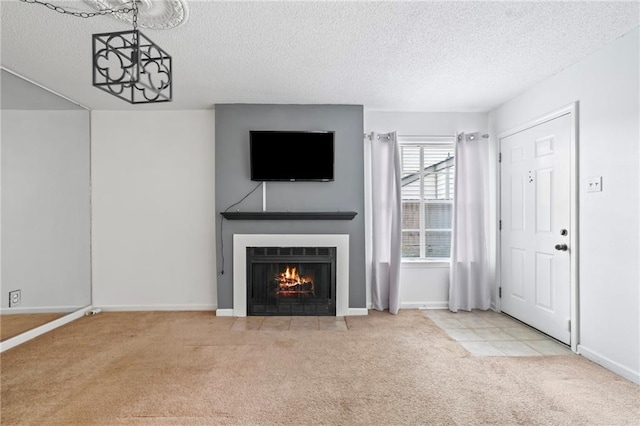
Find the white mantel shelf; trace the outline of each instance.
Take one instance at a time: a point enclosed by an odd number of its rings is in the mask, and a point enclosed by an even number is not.
[[[246,212],[220,212],[221,215],[228,220],[353,220],[357,213],[353,211],[335,211],[313,212],[292,212],[288,211],[284,212],[258,211],[248,211]]]

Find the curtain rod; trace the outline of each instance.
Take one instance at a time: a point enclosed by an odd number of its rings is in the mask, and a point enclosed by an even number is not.
[[[472,132],[471,134],[467,134],[465,135],[467,140],[474,140],[475,138],[475,137]],[[482,133],[481,138],[485,139],[489,138],[489,135],[487,134],[483,134]],[[458,137],[458,141],[462,140],[460,139],[462,135],[463,134],[459,134]]]
[[[382,138],[386,139],[387,141],[390,140],[390,133],[385,133],[387,134],[379,134],[377,135],[377,139],[380,140]],[[371,140],[373,139],[374,132],[369,133],[371,134],[364,134],[363,136],[368,139]]]
[[[439,138],[455,138],[457,135],[398,135],[399,138],[430,138],[434,139]],[[382,138],[390,141],[390,133],[386,133],[377,135],[377,139],[379,140]],[[368,133],[363,134],[363,137],[372,140],[373,138],[374,132]],[[482,134],[481,137],[485,139],[490,137],[488,134]]]

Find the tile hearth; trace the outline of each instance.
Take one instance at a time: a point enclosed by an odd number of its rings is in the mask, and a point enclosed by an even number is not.
[[[230,330],[237,331],[252,331],[259,330],[263,331],[267,330],[276,331],[301,330],[347,331],[348,327],[344,317],[322,316],[271,316],[267,317],[261,316],[250,316],[246,317],[237,317],[231,326]]]

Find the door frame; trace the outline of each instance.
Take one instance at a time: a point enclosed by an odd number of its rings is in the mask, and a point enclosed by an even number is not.
[[[571,254],[570,259],[570,309],[571,313],[570,340],[571,350],[577,354],[579,341],[579,234],[579,216],[578,212],[579,200],[578,139],[579,135],[578,120],[578,102],[576,101],[500,133],[497,137],[497,156],[502,152],[502,139],[562,116],[569,115],[571,124],[569,148],[570,152],[570,222],[569,226]],[[498,288],[502,287],[502,261],[501,257],[502,251],[501,231],[499,225],[501,218],[502,197],[501,178],[501,162],[496,157],[497,171],[497,221],[496,225],[497,233],[496,273],[497,281],[496,295],[498,295]],[[496,297],[496,310],[501,313],[501,299]]]

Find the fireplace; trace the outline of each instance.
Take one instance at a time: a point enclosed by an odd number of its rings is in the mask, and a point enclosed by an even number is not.
[[[247,315],[321,315],[336,316],[336,247],[247,247],[246,252],[247,278]]]
[[[349,234],[233,234],[233,282],[232,307],[224,309],[217,308],[217,316],[228,316],[243,317],[247,316],[247,247],[332,247],[336,248],[335,257],[335,296],[336,316],[359,315],[366,315],[367,309],[349,309]]]

